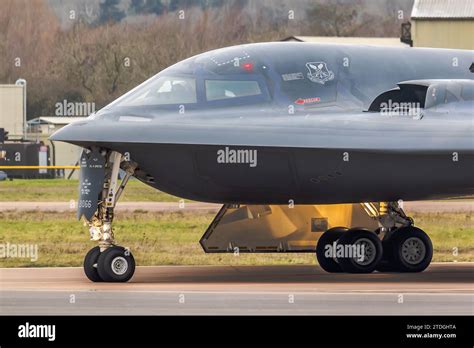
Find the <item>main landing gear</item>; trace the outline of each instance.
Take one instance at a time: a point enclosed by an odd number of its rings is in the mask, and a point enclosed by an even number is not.
[[[397,202],[381,203],[379,210],[373,203],[361,203],[369,216],[376,218],[381,227],[375,231],[371,231],[361,228],[351,228],[337,227],[327,230],[318,241],[316,252],[317,259],[320,265],[325,271],[333,273],[341,272],[354,273],[370,273],[376,270],[383,272],[420,272],[426,269],[431,261],[433,253],[433,247],[429,236],[422,230],[413,226],[413,220],[407,216]]]
[[[97,209],[89,220],[84,213],[85,221],[89,228],[91,240],[97,241],[99,245],[93,248],[86,254],[83,265],[85,273],[88,279],[94,282],[125,282],[131,279],[135,270],[135,261],[133,256],[129,249],[116,245],[112,226],[115,204],[119,198],[125,186],[133,174],[135,169],[134,165],[129,162],[125,162],[123,157],[120,153],[103,151],[100,155],[104,157],[104,171],[100,174],[104,175],[103,185],[98,194],[98,199]],[[120,185],[118,185],[118,178],[121,164],[126,173]],[[81,188],[84,183],[89,182],[89,179],[81,177]],[[81,205],[88,204],[86,200],[81,200]]]

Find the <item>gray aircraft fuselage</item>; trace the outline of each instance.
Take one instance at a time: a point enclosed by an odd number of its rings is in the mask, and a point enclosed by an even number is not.
[[[138,166],[135,176],[151,186],[179,197],[208,202],[252,204],[285,204],[292,200],[296,204],[341,203],[436,199],[474,194],[474,139],[473,130],[474,86],[472,68],[474,51],[296,43],[260,43],[226,48],[205,53],[180,62],[161,72],[84,121],[72,123],[57,132],[50,138],[89,148],[96,146],[129,155]]]

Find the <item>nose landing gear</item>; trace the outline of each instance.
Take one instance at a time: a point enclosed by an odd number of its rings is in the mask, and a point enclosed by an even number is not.
[[[125,162],[123,157],[120,153],[94,150],[90,152],[84,152],[81,158],[81,194],[78,213],[79,217],[84,217],[85,223],[89,228],[91,240],[97,241],[99,245],[91,249],[85,257],[83,265],[85,273],[88,279],[94,282],[125,282],[131,279],[135,270],[135,260],[129,249],[116,245],[112,224],[114,216],[115,205],[128,181],[135,171],[135,165],[129,162]],[[118,177],[121,164],[125,171],[125,175],[120,185],[118,185]],[[102,186],[94,187],[93,182],[102,182]]]
[[[86,254],[83,264],[83,268],[86,275],[88,279],[94,282],[101,282],[102,280],[98,273],[97,266],[98,260],[101,253],[100,248],[101,247],[97,246],[93,248]]]
[[[110,282],[126,282],[133,276],[135,269],[135,261],[133,256],[128,249],[117,246],[112,246],[101,253],[97,262],[97,271],[99,276],[103,281]]]

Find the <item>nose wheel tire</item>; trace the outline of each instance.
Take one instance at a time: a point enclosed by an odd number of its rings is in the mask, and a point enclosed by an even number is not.
[[[339,264],[335,256],[331,257],[326,255],[329,248],[333,248],[333,243],[337,241],[342,235],[348,231],[348,229],[343,227],[335,227],[328,230],[322,234],[318,241],[316,249],[316,256],[319,264],[321,268],[327,272],[334,273],[338,273],[342,272],[341,266]],[[335,250],[332,251],[334,254]]]
[[[366,229],[355,228],[342,235],[338,242],[343,247],[344,254],[343,258],[338,256],[338,261],[343,271],[349,273],[369,273],[373,272],[381,260],[383,252],[382,244],[378,236],[373,232]]]
[[[432,243],[428,235],[422,230],[416,227],[409,226],[407,227],[403,227],[395,231],[391,238],[391,245],[392,261],[397,270],[403,272],[421,272],[427,268],[431,262],[433,253],[433,248]]]
[[[133,256],[130,251],[122,247],[117,246],[113,246],[102,252],[98,258],[97,267],[98,274],[103,281],[110,282],[126,282],[133,277],[135,269],[135,261]]]
[[[101,253],[99,248],[98,246],[93,248],[86,254],[83,264],[84,273],[86,274],[87,278],[93,282],[101,282],[103,279],[99,276],[97,268],[97,264],[99,257]]]

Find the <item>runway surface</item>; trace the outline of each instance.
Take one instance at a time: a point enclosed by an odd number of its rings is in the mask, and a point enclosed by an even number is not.
[[[150,315],[160,314],[175,315],[251,314],[324,315],[474,315],[474,263],[434,263],[425,272],[416,274],[379,273],[367,274],[328,274],[315,265],[288,266],[168,266],[138,267],[134,277],[130,283],[91,283],[85,277],[81,268],[22,268],[0,269],[0,314],[57,315],[93,314]]]
[[[177,202],[118,202],[115,208],[116,211],[133,211],[137,210],[155,212],[168,212],[188,210],[191,211],[206,211],[217,212],[222,205],[221,204],[205,203],[200,202],[196,203],[185,203],[184,205]],[[76,204],[75,200],[70,202],[0,202],[0,211],[37,211],[72,212],[76,211]]]
[[[222,205],[210,203],[196,202],[185,203],[184,205],[177,202],[125,202],[119,201],[116,207],[116,211],[126,211],[143,210],[152,212],[191,211],[206,211],[217,212]],[[452,212],[474,212],[474,201],[470,200],[464,200],[462,201],[430,201],[404,202],[404,209],[408,212],[415,212],[426,213],[441,212],[445,213]],[[58,212],[75,211],[76,207],[76,201],[69,202],[0,202],[0,211],[54,211]]]

